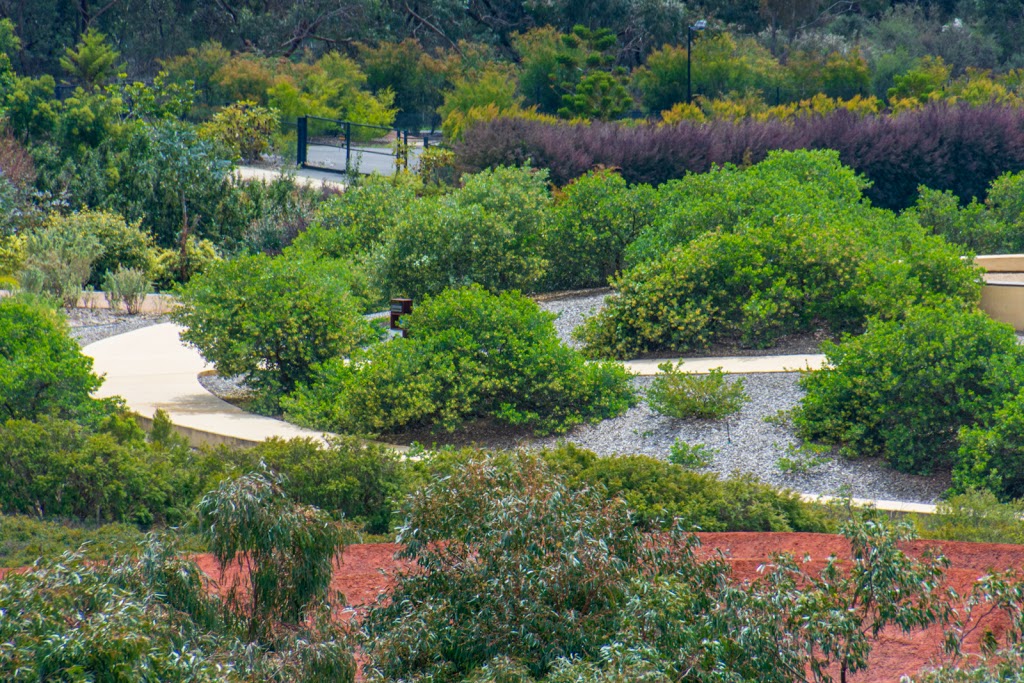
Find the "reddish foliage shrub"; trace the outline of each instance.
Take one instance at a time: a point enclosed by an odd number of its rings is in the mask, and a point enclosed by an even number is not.
[[[20,189],[27,189],[35,182],[36,176],[35,167],[31,156],[28,152],[15,138],[9,130],[0,133],[0,173],[14,185]]]
[[[844,163],[874,183],[865,194],[878,206],[899,210],[913,203],[919,185],[951,191],[964,200],[983,196],[989,183],[1003,173],[1024,170],[1024,110],[997,106],[974,107],[939,104],[893,116],[862,117],[844,110],[793,122],[719,121],[704,124],[684,123],[673,126],[625,126],[614,123],[551,123],[519,119],[499,119],[475,124],[455,148],[458,167],[469,172],[497,165],[527,163],[549,169],[552,181],[561,186],[597,166],[618,168],[627,182],[659,184],[690,172],[706,172],[712,164],[746,164],[759,162],[773,149],[836,149]]]

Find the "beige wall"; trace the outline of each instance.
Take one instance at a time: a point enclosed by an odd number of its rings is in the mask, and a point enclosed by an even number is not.
[[[983,267],[989,272],[1024,272],[1024,254],[1013,254],[1009,255],[980,255],[975,257],[975,263]]]
[[[1012,325],[1016,331],[1024,331],[1024,283],[1007,283],[995,284],[989,283],[983,286],[980,308],[994,319]]]
[[[1011,325],[1018,331],[1024,331],[1024,282],[1008,282],[994,283],[988,282],[983,286],[980,308],[993,318]],[[991,273],[1024,273],[1024,254],[1012,255],[978,255],[974,261]]]

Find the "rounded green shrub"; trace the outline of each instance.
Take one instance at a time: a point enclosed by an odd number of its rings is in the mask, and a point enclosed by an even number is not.
[[[721,418],[739,411],[749,399],[744,390],[744,378],[728,381],[721,367],[711,369],[709,374],[701,375],[685,372],[682,368],[683,363],[674,366],[671,362],[659,364],[658,368],[661,373],[654,378],[647,394],[647,400],[653,410],[662,414],[677,418]]]
[[[65,232],[71,232],[93,236],[100,245],[100,253],[92,263],[89,284],[100,287],[107,272],[116,272],[120,267],[145,271],[149,268],[149,251],[152,246],[152,237],[141,228],[141,221],[128,222],[119,214],[110,211],[85,209],[65,216],[52,215],[47,224]]]
[[[324,203],[317,211],[309,227],[294,240],[293,249],[326,257],[339,258],[368,251],[378,244],[404,214],[415,209],[417,202],[414,188],[407,184],[375,176],[371,176],[358,184],[346,188],[345,192]]]
[[[834,331],[859,331],[869,314],[889,318],[899,317],[907,307],[922,301],[942,299],[973,303],[980,297],[978,269],[940,238],[929,235],[917,224],[881,211],[870,220],[823,222],[799,216],[778,216],[771,224],[735,232],[711,231],[671,250],[663,258],[642,262],[611,282],[617,293],[607,299],[605,310],[587,320],[577,333],[590,356],[628,358],[642,353],[701,351],[715,343],[732,343],[747,347],[770,347],[781,336],[827,327]]]
[[[953,474],[953,482],[956,489],[964,491],[974,487],[987,489],[1004,499],[1024,497],[1024,391],[1008,398],[1004,404],[996,410],[993,416],[982,424],[965,426],[960,432],[960,448],[958,454],[958,463]]]
[[[608,496],[625,498],[639,525],[648,528],[671,525],[673,519],[679,519],[684,526],[710,531],[829,531],[828,524],[821,513],[802,501],[798,494],[759,482],[754,476],[742,475],[723,480],[713,473],[699,473],[649,456],[633,455],[602,457],[568,442],[539,453],[552,470],[565,478],[571,488],[599,486]]]
[[[636,402],[627,372],[617,364],[587,363],[579,353],[561,343],[552,324],[553,316],[540,310],[535,302],[513,291],[494,296],[478,285],[444,292],[419,304],[402,322],[410,336],[354,353],[350,364],[336,358],[319,366],[319,373],[283,403],[288,414],[297,421],[325,428],[358,433],[386,433],[427,426],[453,431],[472,419],[489,417],[510,425],[529,427],[540,433],[565,431],[574,425],[617,415]]]
[[[252,101],[238,101],[222,109],[200,128],[201,134],[220,143],[244,162],[258,161],[264,152],[269,149],[273,134],[279,130],[279,116],[277,111],[260,106]]]
[[[477,284],[492,292],[516,289],[527,291],[536,290],[546,270],[542,239],[550,203],[545,172],[526,168],[502,167],[462,178],[465,186],[449,195],[422,198],[388,227],[374,260],[382,290],[386,295],[418,297],[438,294],[448,288]]]
[[[912,307],[901,320],[872,320],[863,336],[848,338],[839,344],[826,343],[823,348],[831,367],[804,375],[800,383],[807,393],[793,418],[802,437],[843,445],[847,455],[882,456],[900,471],[926,474],[952,465],[957,461],[958,429],[988,421],[1005,400],[1024,388],[1024,353],[1012,329],[975,309],[945,305]]]
[[[351,293],[346,269],[336,260],[319,261],[258,255],[216,262],[180,290],[180,305],[171,315],[186,328],[181,338],[192,344],[225,376],[245,374],[247,383],[257,392],[256,409],[269,412],[277,411],[279,397],[293,391],[298,384],[312,378],[312,366],[348,354],[377,337],[377,331],[360,314],[360,303]]]
[[[0,300],[0,420],[17,419],[34,420],[46,416],[70,419],[90,420],[101,414],[100,403],[89,395],[101,385],[101,379],[92,373],[92,359],[82,354],[77,343],[68,335],[66,322],[56,311],[45,309],[17,298]]]
[[[545,282],[546,290],[564,290],[607,286],[608,278],[624,269],[626,247],[655,220],[658,210],[658,194],[648,185],[629,187],[620,175],[611,171],[604,170],[588,173],[557,192],[549,224],[544,236],[545,256],[550,265]]]

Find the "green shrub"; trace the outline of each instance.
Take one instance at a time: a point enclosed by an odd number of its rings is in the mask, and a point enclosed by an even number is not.
[[[201,134],[217,141],[244,162],[258,161],[263,153],[268,149],[273,135],[279,129],[279,117],[275,110],[262,107],[251,101],[239,101],[220,110],[205,124],[201,127]]]
[[[941,192],[923,187],[919,188],[919,197],[912,210],[922,224],[951,241],[979,254],[1020,253],[1024,248],[1024,205],[1020,199],[1024,186],[1024,173],[1007,173],[992,181],[984,203],[980,203],[975,199],[962,207],[958,198],[950,191]]]
[[[414,211],[418,205],[413,187],[374,175],[358,184],[346,188],[345,192],[322,204],[316,213],[308,229],[299,235],[294,242],[294,249],[321,256],[340,258],[368,251],[378,244],[406,212]]]
[[[48,419],[38,421],[8,420],[0,431],[4,471],[11,474],[0,485],[0,510],[7,513],[31,514],[93,520],[96,524],[107,521],[124,521],[148,524],[154,520],[154,514],[162,515],[171,491],[133,444],[120,442],[110,434],[93,434],[70,422]]]
[[[949,191],[941,192],[921,186],[917,201],[912,210],[921,224],[951,242],[965,247],[978,254],[1017,253],[1024,245],[1020,238],[1020,233],[1009,225],[996,219],[986,208],[975,200],[961,208],[959,198]]]
[[[710,232],[672,250],[663,257],[638,264],[613,281],[614,292],[600,313],[588,319],[578,332],[590,356],[627,358],[641,353],[701,351],[714,343],[737,343],[746,347],[769,347],[781,336],[827,327],[835,331],[860,331],[868,315],[898,318],[909,305],[941,297],[973,304],[981,294],[975,265],[961,259],[959,250],[926,232],[909,218],[899,219],[879,211],[867,218],[839,216],[822,224],[814,217],[777,216],[769,225],[747,227],[736,233]]]
[[[241,242],[235,248],[238,252],[278,255],[291,245],[309,226],[317,210],[330,198],[339,194],[334,187],[322,186],[318,188],[299,182],[286,173],[268,181],[247,181],[242,183],[238,212],[247,217],[248,222],[241,236]]]
[[[962,492],[973,488],[986,489],[1003,499],[1024,497],[1024,390],[1014,395],[1010,395],[1002,405],[978,425],[965,425],[959,433],[960,447],[957,457],[958,462],[953,474],[954,488]]]
[[[262,463],[282,476],[281,488],[294,500],[362,524],[365,531],[374,534],[383,534],[389,531],[395,506],[403,494],[404,472],[401,460],[394,450],[386,446],[363,442],[357,439],[341,437],[333,440],[326,446],[307,440],[296,439],[289,441],[269,439],[244,454],[252,468]]]
[[[88,233],[65,229],[59,225],[50,225],[28,235],[26,243],[26,257],[23,271],[20,277],[22,287],[31,292],[44,292],[60,299],[66,308],[76,307],[84,285],[89,280],[93,264],[104,249],[96,236]]]
[[[528,291],[536,289],[546,269],[542,241],[550,200],[546,185],[546,172],[524,168],[502,167],[463,178],[463,188],[449,195],[421,199],[389,226],[375,257],[381,289],[385,295],[418,297],[438,294],[448,288],[477,284],[493,292],[517,289]]]
[[[129,314],[134,315],[140,313],[147,294],[151,291],[151,283],[147,277],[145,271],[139,269],[119,267],[117,271],[113,273],[108,271],[103,282],[103,289],[111,310],[118,310],[122,303]]]
[[[744,390],[744,378],[737,378],[730,382],[721,368],[714,368],[706,375],[693,374],[683,370],[684,361],[674,366],[670,361],[657,366],[661,374],[655,376],[647,393],[647,399],[652,409],[662,414],[677,418],[702,418],[719,419],[739,411],[749,399]]]
[[[992,491],[970,489],[965,492],[938,502],[936,514],[916,516],[916,521],[922,537],[943,540],[985,543],[1001,543],[1024,544],[1024,501],[1016,500],[1005,503],[1001,502]]]
[[[717,230],[732,232],[748,227],[771,224],[780,215],[801,216],[815,223],[840,219],[845,221],[872,213],[860,194],[869,185],[863,178],[841,164],[837,153],[827,150],[771,151],[765,160],[746,169],[730,165],[712,167],[707,173],[694,173],[658,186],[656,202],[659,210],[657,217],[627,248],[628,265],[659,258],[678,245],[687,243],[705,233]]]
[[[66,320],[54,310],[47,310],[17,298],[0,300],[0,420],[21,419],[35,420],[45,416],[85,420],[91,420],[103,413],[102,403],[89,397],[100,385],[101,380],[92,373],[92,359],[82,354],[77,343],[68,335]]]
[[[180,290],[181,305],[172,312],[174,319],[187,328],[181,337],[197,347],[224,377],[245,374],[248,384],[257,392],[256,408],[272,413],[277,410],[279,397],[293,391],[297,384],[312,379],[312,366],[346,355],[377,337],[377,331],[360,314],[360,303],[352,296],[348,284],[349,274],[338,261],[316,261],[258,255],[214,263]]]
[[[609,277],[624,269],[626,248],[657,218],[659,195],[648,185],[628,186],[619,174],[609,171],[595,171],[578,178],[559,192],[552,210],[550,224],[545,235],[545,257],[551,266],[544,287],[551,290],[588,288],[606,286]]]
[[[711,466],[718,449],[711,449],[702,444],[689,444],[677,438],[670,448],[668,462],[690,469],[701,469]]]
[[[722,480],[714,473],[697,473],[651,457],[639,455],[603,457],[566,443],[556,448],[541,452],[541,456],[552,470],[565,478],[571,488],[599,486],[608,496],[623,498],[641,526],[648,528],[665,525],[677,517],[685,528],[693,527],[708,531],[830,531],[823,514],[801,500],[798,494],[760,483],[752,476],[744,475]]]
[[[48,221],[49,226],[63,231],[93,236],[102,248],[91,267],[91,272],[88,283],[96,287],[101,286],[106,273],[115,271],[119,268],[147,271],[149,266],[149,251],[152,246],[152,237],[141,229],[141,220],[129,223],[120,215],[109,211],[84,209],[65,216],[53,215]]]
[[[167,438],[148,442],[132,416],[108,410],[106,415],[90,426],[53,418],[8,420],[0,425],[0,466],[13,476],[0,481],[0,512],[73,519],[97,524],[107,521],[128,522],[144,526],[182,523],[188,520],[191,508],[201,495],[234,469],[231,458],[219,458],[217,453],[192,450],[180,439]]]
[[[38,520],[26,516],[0,514],[0,567],[17,567],[29,565],[38,560],[55,560],[65,553],[81,548],[84,558],[90,560],[108,559],[118,553],[125,552],[138,545],[145,536],[135,525],[119,523],[105,524],[100,526]]]
[[[786,455],[778,458],[776,465],[780,472],[787,474],[806,474],[812,472],[828,461],[827,455],[833,450],[830,446],[805,442],[798,445],[789,442],[786,447]]]
[[[618,415],[635,402],[627,373],[618,364],[586,363],[578,353],[560,343],[552,323],[553,315],[541,311],[535,302],[513,291],[494,296],[478,286],[448,291],[422,302],[402,323],[410,335],[354,354],[350,365],[336,358],[321,365],[317,376],[283,403],[287,414],[297,421],[329,429],[359,433],[387,433],[429,425],[451,431],[476,418],[489,417],[510,425],[529,427],[540,433],[565,431],[574,425]]]
[[[957,461],[958,428],[988,421],[1007,398],[1016,394],[1024,384],[1024,354],[1012,329],[977,310],[944,305],[912,307],[904,319],[887,321],[871,320],[864,335],[822,346],[831,367],[804,375],[800,383],[807,393],[793,420],[802,437],[843,445],[847,455],[883,456],[900,471],[927,473],[953,465]]]
[[[190,236],[186,239],[184,252],[180,247],[175,249],[153,248],[149,251],[149,272],[153,273],[153,281],[156,288],[162,291],[170,291],[178,284],[185,284],[194,276],[203,272],[213,264],[220,260],[216,247],[211,241]]]
[[[842,166],[834,153],[801,151],[771,154],[767,160],[747,169],[726,168],[668,183],[658,189],[658,216],[627,250],[627,261],[635,264],[610,283],[618,291],[607,299],[605,309],[588,320],[578,332],[590,356],[627,358],[642,353],[702,351],[714,343],[738,344],[745,347],[771,347],[780,336],[828,327],[833,331],[860,331],[868,315],[897,318],[908,305],[939,296],[974,303],[980,294],[976,267],[961,259],[962,249],[953,247],[920,226],[912,213],[901,217],[873,208],[861,199],[864,181]]]
[[[788,531],[825,532],[834,530],[822,510],[801,500],[798,494],[760,483],[752,475],[723,479],[712,473],[698,473],[652,457],[640,455],[601,456],[570,443],[561,443],[556,447],[536,452],[554,476],[563,478],[569,490],[594,489],[607,499],[624,499],[636,525],[644,529],[669,528],[677,518],[683,528],[697,528],[707,531]],[[409,464],[410,491],[434,482],[458,478],[469,462],[481,455],[479,451],[466,449],[427,453],[419,460]],[[523,454],[512,452],[487,455],[494,467],[513,470],[522,462]]]

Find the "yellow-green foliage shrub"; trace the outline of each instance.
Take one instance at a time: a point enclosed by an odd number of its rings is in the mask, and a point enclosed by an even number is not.
[[[95,287],[100,287],[107,272],[115,272],[120,267],[148,272],[149,266],[149,254],[153,241],[152,237],[141,228],[141,221],[128,222],[119,214],[104,210],[84,209],[68,215],[52,214],[47,221],[47,226],[63,232],[69,232],[92,236],[99,243],[101,251],[92,264],[88,283]]]
[[[257,161],[269,147],[273,136],[279,127],[279,118],[275,110],[262,107],[251,101],[242,101],[233,104],[221,110],[208,122],[201,129],[203,135],[218,141],[244,162]]]
[[[211,241],[190,236],[186,242],[186,247],[183,254],[181,249],[167,249],[156,247],[149,250],[149,268],[147,272],[151,273],[154,286],[161,291],[171,290],[177,283],[187,283],[193,276],[206,270],[211,264],[221,259],[215,246]]]

